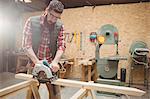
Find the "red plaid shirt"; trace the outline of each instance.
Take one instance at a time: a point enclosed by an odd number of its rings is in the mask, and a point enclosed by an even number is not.
[[[46,15],[42,15],[40,19],[42,21],[40,22],[42,27],[43,27],[41,35],[42,35],[41,41],[39,46],[37,56],[40,60],[45,59],[49,61],[50,62],[52,61],[52,57],[51,57],[52,55],[50,51],[50,50],[49,46],[50,42],[49,36],[50,38],[49,32],[49,28],[46,26],[45,21]],[[31,23],[30,18],[29,18],[26,23],[24,28],[23,35],[23,48],[27,48],[32,47],[32,36],[31,27]],[[63,25],[58,35],[57,44],[57,50],[61,50],[64,51],[66,47],[65,44],[64,37],[63,33],[64,35],[64,27]]]

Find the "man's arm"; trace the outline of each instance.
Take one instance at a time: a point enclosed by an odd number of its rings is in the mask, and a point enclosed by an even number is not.
[[[59,66],[58,63],[61,58],[61,57],[65,50],[66,46],[65,47],[64,33],[64,27],[63,25],[59,33],[57,42],[58,46],[58,49],[56,53],[55,57],[52,62],[53,63],[51,63],[53,67],[52,68],[53,71],[55,72],[59,70]]]
[[[39,60],[35,54],[31,46],[30,48],[26,49],[26,55],[32,60],[34,64],[39,63]]]
[[[64,52],[63,50],[58,50],[56,53],[55,57],[53,61],[56,61],[54,62],[58,63],[61,57]]]
[[[26,22],[25,27],[24,25],[23,35],[22,46],[25,52],[25,53],[33,62],[35,65],[38,61],[39,63],[39,60],[35,54],[32,48],[32,37],[31,26],[31,22],[29,18]]]

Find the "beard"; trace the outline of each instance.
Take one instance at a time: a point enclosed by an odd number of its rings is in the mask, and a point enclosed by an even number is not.
[[[54,24],[55,24],[57,20],[49,20],[51,19],[47,20],[47,22],[49,25]]]
[[[47,21],[47,22],[49,25],[54,24],[54,22],[50,20]]]

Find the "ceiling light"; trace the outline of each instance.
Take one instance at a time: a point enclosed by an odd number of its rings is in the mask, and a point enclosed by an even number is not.
[[[28,3],[31,3],[33,1],[29,0],[14,0],[17,1]]]

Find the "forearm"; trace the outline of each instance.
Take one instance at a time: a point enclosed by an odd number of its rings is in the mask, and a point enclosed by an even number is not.
[[[58,36],[57,44],[58,42],[58,47],[55,57],[53,61],[57,63],[58,63],[62,55],[63,54],[66,47],[65,47],[64,34],[64,26],[62,26]]]
[[[26,49],[26,55],[32,60],[35,65],[39,60],[35,54],[31,46],[30,48]]]
[[[55,57],[53,61],[56,61],[54,62],[58,63],[64,51],[62,50],[57,50]]]

